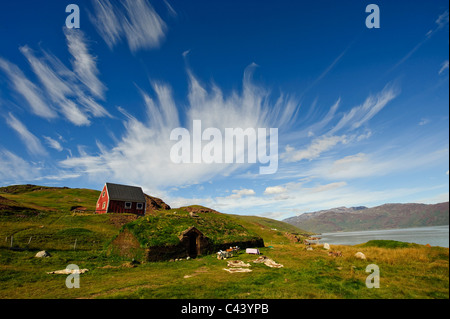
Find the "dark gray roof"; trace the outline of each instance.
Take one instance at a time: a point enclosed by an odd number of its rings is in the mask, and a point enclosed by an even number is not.
[[[106,183],[108,194],[110,200],[116,200],[136,202],[145,202],[146,200],[143,192],[141,187],[132,186],[109,183]]]

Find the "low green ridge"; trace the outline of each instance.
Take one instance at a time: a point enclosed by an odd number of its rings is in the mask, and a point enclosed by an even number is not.
[[[14,186],[0,187],[0,196],[14,201],[21,207],[43,211],[69,211],[74,207],[84,207],[90,211],[94,211],[95,207],[100,191],[88,189],[60,187],[51,187],[32,185],[12,185]]]
[[[197,217],[191,217],[187,211],[183,209],[170,209],[172,210],[158,211],[153,215],[142,217],[123,226],[121,232],[127,229],[135,236],[142,248],[147,248],[155,246],[168,246],[178,244],[180,235],[186,230],[191,227],[195,227],[211,240],[213,244],[257,240],[261,238],[257,234],[247,229],[230,216],[215,212],[207,212],[199,213]]]
[[[362,247],[371,247],[388,248],[392,249],[401,248],[405,248],[416,247],[421,246],[417,244],[398,241],[392,240],[371,240],[363,244],[357,246]]]

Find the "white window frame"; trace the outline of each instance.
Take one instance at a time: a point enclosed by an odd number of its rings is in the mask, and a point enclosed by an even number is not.
[[[144,203],[138,203],[137,202],[136,207],[138,210],[142,210],[144,207]]]
[[[132,202],[125,202],[125,209],[131,209],[132,207]],[[127,205],[128,204],[130,205]]]

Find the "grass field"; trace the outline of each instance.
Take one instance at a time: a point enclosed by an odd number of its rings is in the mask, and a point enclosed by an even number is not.
[[[420,247],[416,248],[399,248],[392,250],[374,247],[361,249],[357,247],[335,247],[343,252],[343,257],[329,257],[324,249],[318,248],[313,251],[304,251],[300,244],[275,245],[271,248],[261,248],[262,253],[279,263],[284,264],[284,268],[270,268],[263,264],[252,263],[256,256],[244,254],[231,258],[251,263],[252,272],[246,273],[229,273],[222,269],[227,267],[227,260],[219,260],[211,255],[189,260],[145,263],[129,268],[129,261],[106,257],[100,252],[80,250],[51,251],[52,258],[34,258],[35,251],[14,251],[2,248],[0,252],[0,298],[209,298],[248,298],[252,299],[267,298],[390,298],[449,298],[448,273],[448,249]],[[80,275],[80,289],[68,289],[65,285],[66,275],[49,275],[47,272],[65,268],[69,264],[76,264],[81,268],[90,269],[87,273]],[[364,283],[368,275],[365,271],[368,264],[377,264],[380,270],[380,288],[368,289]],[[356,259],[353,255],[358,251],[363,251],[368,257],[367,261]]]
[[[333,299],[428,298],[449,299],[449,249],[387,241],[376,241],[356,246],[331,246],[332,251],[342,251],[342,257],[332,257],[318,244],[313,251],[306,251],[304,244],[291,242],[284,233],[303,232],[287,224],[264,218],[249,216],[229,215],[233,220],[264,239],[266,247],[260,249],[263,254],[285,267],[273,268],[252,262],[258,256],[242,253],[232,258],[250,263],[251,273],[229,273],[223,269],[227,267],[227,260],[218,260],[213,254],[188,260],[156,262],[133,264],[129,260],[113,256],[107,256],[105,247],[122,225],[116,221],[114,215],[74,214],[67,209],[76,201],[80,206],[91,207],[98,194],[93,191],[56,189],[63,192],[57,196],[48,190],[40,190],[42,196],[26,193],[20,194],[0,193],[3,197],[14,200],[30,207],[30,211],[0,214],[0,298],[162,298],[253,299],[268,298],[275,299],[322,298]],[[71,263],[90,270],[80,276],[80,289],[68,289],[65,284],[67,275],[46,274],[48,272],[63,269]],[[370,264],[378,265],[380,272],[380,288],[367,289],[365,282],[368,275],[365,268]],[[46,249],[53,257],[45,258],[35,258],[36,251]],[[362,261],[353,256],[359,250],[368,258]],[[48,210],[38,210],[31,207],[49,205]],[[67,203],[59,197],[64,196]]]

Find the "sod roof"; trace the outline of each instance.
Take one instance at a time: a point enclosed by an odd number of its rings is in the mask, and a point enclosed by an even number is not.
[[[164,246],[177,245],[183,232],[190,227],[195,227],[211,240],[213,244],[221,244],[239,242],[243,242],[262,239],[259,236],[240,225],[239,221],[229,215],[222,214],[214,211],[198,213],[198,217],[192,217],[188,211],[188,207],[156,212],[157,213],[140,218],[123,226],[122,231],[126,229],[130,231],[136,238],[139,242],[142,248],[147,248],[157,246]]]

